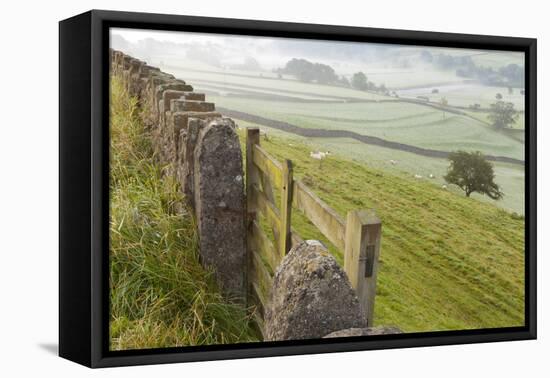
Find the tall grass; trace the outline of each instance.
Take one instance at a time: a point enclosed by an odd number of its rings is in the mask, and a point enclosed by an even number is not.
[[[150,139],[141,122],[136,100],[128,96],[120,80],[115,77],[111,82],[110,125],[111,140],[110,155],[110,349],[117,350],[244,342],[257,341],[257,336],[250,326],[250,320],[244,308],[224,301],[214,281],[212,272],[204,269],[199,262],[196,228],[192,217],[188,210],[175,212],[182,199],[175,181],[161,175],[161,168],[155,163]]]

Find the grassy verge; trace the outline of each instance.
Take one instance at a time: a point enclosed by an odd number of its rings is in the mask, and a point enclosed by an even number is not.
[[[311,148],[299,140],[271,135],[261,139],[264,148],[279,160],[284,158],[293,160],[295,177],[301,179],[321,198],[343,216],[351,209],[374,208],[383,221],[382,246],[375,312],[375,325],[396,325],[408,332],[521,326],[524,322],[524,218],[510,213],[494,206],[445,190],[430,183],[396,175],[335,154],[320,163],[309,156]],[[318,239],[324,242],[339,262],[343,263],[343,255],[296,209],[292,216],[293,227],[306,239]]]
[[[225,302],[214,282],[212,272],[206,270],[199,264],[197,237],[192,215],[187,212],[176,214],[173,209],[181,200],[176,183],[160,176],[160,168],[154,161],[150,140],[140,120],[136,100],[129,97],[118,79],[114,77],[111,84],[110,123],[111,141],[110,156],[110,349],[117,350],[245,342],[258,340],[250,325],[250,319],[241,307]]]

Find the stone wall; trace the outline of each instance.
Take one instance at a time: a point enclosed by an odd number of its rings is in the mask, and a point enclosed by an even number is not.
[[[198,227],[201,263],[212,270],[222,291],[229,299],[243,303],[246,297],[246,260],[244,178],[240,145],[233,121],[216,112],[214,104],[206,101],[204,94],[194,92],[192,86],[177,78],[128,55],[111,49],[111,75],[121,77],[127,92],[138,99],[143,121],[151,136],[155,158],[163,170],[163,175],[172,177],[178,181],[188,207],[195,215]]]
[[[244,190],[244,178],[242,153],[234,122],[217,112],[213,103],[207,102],[204,94],[194,92],[193,87],[169,74],[118,51],[111,50],[111,74],[121,78],[129,94],[138,98],[144,124],[150,133],[156,160],[163,168],[163,174],[178,181],[187,206],[195,216],[200,242],[200,257],[203,265],[213,270],[219,285],[226,296],[235,301],[246,305],[247,278],[246,206]],[[307,241],[293,247],[277,268],[264,315],[263,333],[266,340],[286,340],[375,335],[401,332],[395,327],[369,328],[356,294],[346,274],[322,244],[317,241]]]

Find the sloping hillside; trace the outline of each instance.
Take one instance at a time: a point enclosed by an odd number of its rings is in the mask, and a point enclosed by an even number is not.
[[[295,177],[300,178],[331,206],[344,216],[348,210],[360,208],[374,208],[382,219],[383,225],[381,260],[375,311],[375,324],[395,324],[406,332],[520,326],[524,321],[524,219],[493,206],[447,191],[432,184],[391,174],[336,155],[331,155],[321,163],[310,158],[310,148],[296,140],[270,136],[262,139],[261,144],[278,159],[290,159],[294,162]],[[344,257],[295,210],[292,224],[304,238],[323,240],[341,263]]]

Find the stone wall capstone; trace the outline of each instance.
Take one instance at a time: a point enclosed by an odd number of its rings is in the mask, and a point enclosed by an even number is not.
[[[265,310],[264,331],[265,339],[270,341],[308,339],[321,338],[332,332],[348,328],[363,328],[368,326],[357,297],[344,271],[324,246],[319,241],[305,241],[293,247],[276,270],[269,300]]]
[[[240,302],[244,302],[246,262],[244,179],[241,148],[233,121],[227,118],[217,118],[212,120],[199,120],[195,121],[198,126],[198,137],[194,151],[194,202],[196,218],[200,237],[200,254],[203,264],[213,268],[218,282],[223,292]]]

